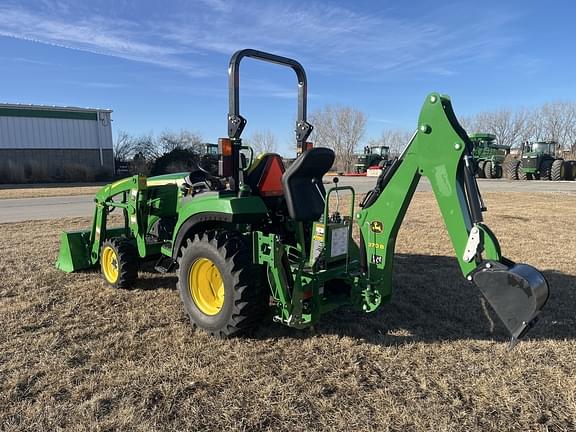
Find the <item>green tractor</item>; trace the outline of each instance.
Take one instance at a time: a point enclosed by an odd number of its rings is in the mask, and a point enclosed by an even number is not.
[[[238,335],[259,325],[268,317],[281,324],[300,329],[314,325],[325,313],[346,305],[370,314],[391,298],[393,285],[392,271],[396,236],[421,176],[428,177],[444,219],[463,276],[478,287],[516,342],[533,324],[548,297],[549,287],[541,272],[527,264],[517,264],[503,256],[497,239],[482,219],[483,205],[474,177],[471,141],[458,123],[449,98],[432,92],[423,103],[417,130],[401,156],[375,183],[374,188],[362,200],[356,214],[354,188],[339,185],[336,179],[327,191],[322,180],[335,161],[335,153],[329,148],[314,148],[306,141],[313,128],[306,120],[307,75],[296,60],[254,50],[241,50],[232,55],[229,70],[229,92],[228,137],[219,139],[218,171],[214,173],[202,167],[197,171],[155,177],[133,176],[105,186],[97,193],[94,220],[90,230],[62,233],[57,267],[66,273],[99,266],[107,284],[119,288],[137,287],[138,265],[145,260],[155,260],[158,272],[176,271],[178,291],[191,324],[219,337]],[[285,170],[280,155],[268,153],[253,159],[251,149],[243,145],[241,137],[246,121],[239,112],[239,66],[244,57],[290,67],[298,78],[298,111],[295,130],[299,157]],[[121,211],[123,224],[114,228],[108,216],[115,210]],[[359,244],[352,238],[355,223],[359,229]]]
[[[521,155],[520,159],[511,161],[508,167],[508,177],[515,180],[552,180],[557,181],[570,179],[571,175],[571,165],[562,158],[557,157],[559,150],[559,144],[554,141],[527,142],[522,143]]]
[[[496,135],[485,133],[475,133],[468,135],[474,146],[473,155],[476,166],[476,173],[479,178],[501,178],[503,174],[503,162],[510,150],[509,146],[496,144]]]
[[[199,165],[209,172],[216,172],[218,167],[219,153],[218,144],[210,143],[202,143],[202,152],[200,156],[200,160]]]
[[[357,155],[357,161],[354,167],[354,172],[358,174],[367,172],[368,168],[375,166],[385,169],[392,163],[389,156],[389,146],[366,146],[364,149],[363,154]]]

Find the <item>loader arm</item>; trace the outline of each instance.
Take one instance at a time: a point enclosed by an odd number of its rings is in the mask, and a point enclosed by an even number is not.
[[[396,237],[419,180],[423,175],[429,180],[464,277],[476,284],[511,334],[513,343],[531,327],[548,297],[548,285],[542,274],[533,267],[523,264],[517,264],[503,257],[496,237],[482,221],[484,206],[473,174],[472,144],[455,117],[449,98],[433,93],[426,98],[419,119],[417,131],[399,159],[378,179],[376,188],[367,195],[361,205],[362,209],[357,216],[361,234],[361,269],[367,285],[364,291],[364,310],[373,310],[390,295],[392,287],[392,269]]]

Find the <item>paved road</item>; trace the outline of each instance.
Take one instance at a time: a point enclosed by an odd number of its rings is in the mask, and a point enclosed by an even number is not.
[[[63,217],[76,217],[91,216],[94,210],[93,195],[79,196],[15,199],[0,199],[0,223],[13,222],[28,220],[57,219]],[[510,192],[559,192],[576,194],[576,182],[519,181],[478,179],[481,192],[495,191]],[[349,185],[354,187],[357,193],[361,194],[365,193],[373,187],[376,179],[372,177],[340,177],[340,185]],[[418,191],[431,191],[429,182],[424,177],[418,186]],[[326,177],[325,182],[332,182],[332,177]]]
[[[33,198],[11,199],[0,199],[0,223],[30,220],[57,219],[63,217],[80,217],[93,215],[94,207],[94,195],[82,195],[80,196],[68,196]]]

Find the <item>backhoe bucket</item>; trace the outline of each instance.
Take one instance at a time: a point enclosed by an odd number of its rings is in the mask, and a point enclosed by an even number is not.
[[[481,269],[473,274],[473,280],[504,324],[512,336],[511,346],[525,334],[528,329],[536,322],[538,314],[548,299],[549,295],[549,289],[547,281],[539,271],[533,267],[525,264],[516,264],[506,260],[506,263],[494,262],[485,262]]]
[[[60,238],[60,249],[58,258],[56,264],[57,268],[65,272],[72,272],[92,267],[90,259],[90,231],[78,231],[74,232],[62,232]]]

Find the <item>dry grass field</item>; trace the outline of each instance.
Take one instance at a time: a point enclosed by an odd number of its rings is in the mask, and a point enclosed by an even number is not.
[[[85,186],[72,185],[48,187],[44,186],[40,187],[30,186],[32,187],[22,187],[22,184],[17,187],[0,188],[0,199],[31,198],[61,196],[93,195],[102,187],[93,185]]]
[[[299,332],[269,323],[249,338],[218,341],[191,329],[183,312],[173,276],[142,272],[137,290],[119,291],[107,287],[96,271],[67,275],[54,270],[59,231],[89,226],[89,218],[0,225],[0,269],[3,280],[0,289],[0,431],[178,430],[301,431],[330,430],[422,431],[576,431],[576,244],[572,227],[576,226],[576,198],[572,195],[491,193],[484,196],[489,209],[486,220],[499,238],[505,254],[514,260],[528,262],[543,270],[551,285],[551,296],[540,322],[514,350],[508,352],[505,331],[486,307],[478,291],[461,277],[432,194],[417,193],[399,237],[395,265],[395,294],[392,301],[372,316],[344,309],[326,317],[313,331]]]

